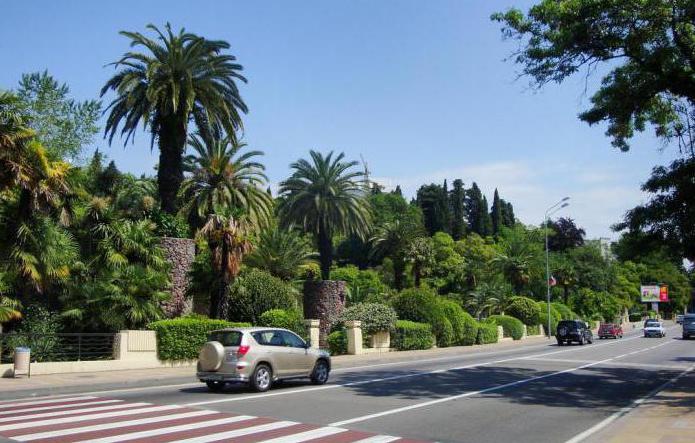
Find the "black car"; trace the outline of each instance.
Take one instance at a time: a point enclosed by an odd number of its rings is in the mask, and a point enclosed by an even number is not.
[[[584,345],[586,343],[592,343],[593,339],[593,335],[587,324],[579,320],[563,320],[558,323],[556,337],[557,341],[560,346],[574,342]]]

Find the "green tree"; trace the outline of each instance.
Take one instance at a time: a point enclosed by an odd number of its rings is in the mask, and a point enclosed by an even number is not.
[[[549,234],[548,247],[550,251],[565,251],[569,249],[578,247],[584,244],[585,231],[576,225],[574,221],[570,218],[560,218],[555,221],[551,220],[549,221],[548,226],[551,231]]]
[[[245,259],[245,263],[252,267],[265,270],[275,277],[288,281],[295,279],[300,271],[301,266],[312,262],[315,255],[311,243],[294,229],[290,228],[282,228],[275,225],[263,230],[259,235],[254,249]]]
[[[417,192],[416,203],[422,211],[424,226],[430,236],[437,232],[450,232],[449,204],[447,192],[444,187],[436,184],[422,185]]]
[[[549,82],[561,82],[583,69],[590,73],[600,66],[607,68],[600,87],[591,98],[592,107],[579,117],[590,124],[607,123],[607,135],[612,138],[612,144],[622,150],[629,149],[628,141],[636,131],[643,131],[649,122],[656,127],[656,135],[666,140],[677,139],[682,150],[692,154],[695,141],[691,127],[693,104],[695,100],[695,33],[693,29],[693,8],[691,0],[609,1],[542,0],[530,8],[527,15],[515,8],[503,13],[492,14],[492,19],[503,24],[502,32],[504,37],[523,41],[513,60],[522,67],[522,73],[532,78],[536,85],[541,86]]]
[[[158,186],[162,209],[168,213],[175,214],[177,207],[176,198],[183,179],[183,155],[189,130],[189,123],[192,119],[200,132],[211,126],[224,128],[228,136],[234,138],[236,130],[242,126],[240,112],[247,113],[247,107],[240,95],[236,81],[247,82],[240,72],[242,68],[233,55],[222,53],[230,47],[226,41],[211,40],[180,30],[178,34],[173,33],[168,23],[163,31],[151,24],[146,27],[156,33],[157,39],[149,38],[138,32],[123,32],[119,33],[131,40],[131,47],[143,47],[145,52],[126,52],[123,57],[113,64],[119,71],[107,81],[101,92],[102,96],[112,89],[117,97],[110,103],[105,132],[111,142],[119,127],[126,143],[133,138],[140,122],[151,130],[151,144],[157,141],[160,153],[158,172]]]
[[[493,235],[497,235],[500,229],[504,224],[503,213],[504,209],[500,200],[498,191],[499,190],[495,189],[492,207],[491,208],[491,217],[492,231]]]
[[[407,259],[412,265],[412,269],[415,287],[419,288],[420,286],[422,277],[428,273],[431,267],[433,267],[435,263],[435,259],[434,246],[431,239],[424,237],[419,237],[412,240],[407,247],[405,253]]]
[[[406,220],[394,220],[396,221],[386,223],[376,228],[370,240],[373,246],[372,253],[372,257],[387,257],[391,259],[393,266],[394,279],[393,283],[396,290],[401,290],[404,286],[404,274],[407,260],[406,256],[406,252],[409,245],[414,236],[418,235],[419,231],[418,226],[414,225]]]
[[[191,174],[183,183],[181,189],[182,200],[185,202],[181,210],[185,214],[192,228],[199,229],[205,222],[209,214],[214,213],[217,207],[232,207],[242,211],[254,225],[264,226],[268,223],[272,215],[273,202],[271,196],[262,189],[268,181],[264,173],[265,167],[254,158],[264,154],[260,151],[250,151],[242,153],[245,144],[236,142],[231,138],[218,134],[197,134],[190,137],[189,144],[196,154],[185,156],[183,169]]]
[[[487,201],[478,186],[474,181],[471,187],[467,192],[466,209],[466,217],[468,221],[470,231],[474,232],[483,237],[491,234],[492,224],[488,210],[488,206]]]
[[[292,164],[293,174],[279,186],[283,199],[280,205],[281,220],[286,224],[295,224],[315,236],[318,248],[322,277],[325,281],[329,278],[333,257],[333,236],[354,234],[363,238],[367,235],[371,219],[370,209],[365,194],[364,173],[353,169],[359,163],[343,161],[343,152],[333,158],[333,151],[325,155],[310,150],[311,162],[302,159]]]
[[[17,93],[22,103],[22,110],[30,127],[34,130],[37,138],[46,147],[48,156],[53,160],[68,159],[79,159],[83,148],[91,142],[99,129],[97,122],[101,114],[101,103],[96,100],[90,100],[79,102],[69,97],[70,93],[69,87],[65,84],[60,84],[45,71],[22,75]]]
[[[453,188],[449,195],[450,205],[452,213],[452,223],[451,232],[453,239],[457,241],[464,237],[466,231],[465,208],[465,190],[463,181],[457,178],[453,183]]]

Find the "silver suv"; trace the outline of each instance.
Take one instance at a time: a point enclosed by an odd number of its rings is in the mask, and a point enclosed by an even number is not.
[[[206,384],[211,391],[221,391],[228,382],[248,382],[252,388],[260,392],[268,391],[275,380],[307,377],[315,384],[324,384],[328,379],[331,366],[330,356],[327,352],[313,348],[297,335],[287,329],[254,327],[252,328],[231,328],[214,331],[209,334],[208,341],[200,351],[197,369],[197,378]]]

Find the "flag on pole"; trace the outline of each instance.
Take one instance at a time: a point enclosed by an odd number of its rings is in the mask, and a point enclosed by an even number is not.
[[[553,275],[551,276],[548,282],[550,287],[556,286],[557,284],[557,282]]]

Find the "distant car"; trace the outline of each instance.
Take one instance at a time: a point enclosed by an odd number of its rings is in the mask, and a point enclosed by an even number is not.
[[[662,323],[660,321],[653,319],[649,319],[645,321],[643,330],[644,334],[644,337],[661,337],[661,338],[665,337],[665,330]]]
[[[599,328],[598,333],[599,339],[609,338],[623,338],[623,331],[621,326],[611,323],[602,323]]]
[[[679,324],[683,324],[684,315],[676,315],[676,323]]]
[[[688,339],[692,336],[695,336],[695,314],[685,314],[682,323],[682,339]]]
[[[261,392],[267,391],[275,381],[291,378],[309,378],[313,384],[322,385],[328,380],[331,364],[330,356],[327,352],[313,348],[295,333],[285,329],[255,327],[257,328],[229,328],[210,332],[208,340],[200,351],[196,377],[206,384],[211,391],[221,391],[227,383],[246,382],[255,390]]]
[[[579,320],[563,320],[558,323],[556,337],[558,345],[562,347],[565,343],[570,344],[576,342],[581,345],[593,343],[593,335],[587,324]]]

